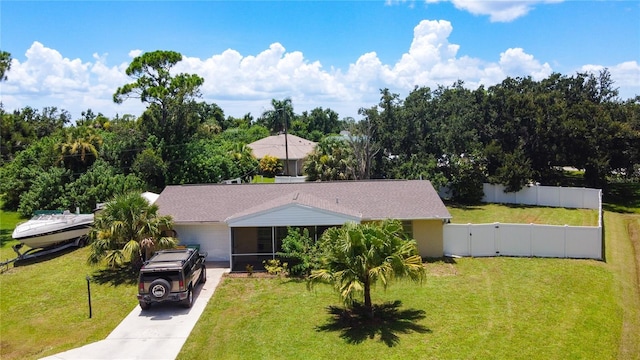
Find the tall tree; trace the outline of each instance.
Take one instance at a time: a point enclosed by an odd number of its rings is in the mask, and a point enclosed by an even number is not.
[[[284,133],[287,129],[291,127],[291,124],[295,117],[291,98],[286,98],[282,100],[272,99],[271,102],[272,109],[266,111],[258,118],[257,123],[264,126],[269,129],[272,134]]]
[[[141,102],[149,104],[149,107],[140,120],[142,128],[161,139],[163,144],[163,154],[167,157],[176,156],[177,149],[173,145],[187,141],[197,132],[199,125],[208,119],[198,116],[198,104],[193,100],[200,96],[199,89],[204,81],[199,75],[183,73],[172,75],[171,70],[182,58],[182,54],[172,51],[159,51],[147,52],[135,58],[126,70],[126,74],[136,80],[135,81],[118,88],[113,96],[114,102],[120,103],[129,98],[138,98]]]
[[[102,138],[93,128],[84,126],[63,129],[63,138],[61,142],[57,144],[56,151],[59,157],[59,161],[67,168],[75,172],[84,172],[99,156],[98,152],[103,140]]]
[[[371,176],[371,171],[372,161],[381,148],[374,141],[375,136],[374,127],[366,109],[362,108],[358,112],[366,117],[355,124],[355,121],[348,126],[349,133],[347,141],[351,148],[353,156],[353,168],[355,179],[369,179]]]
[[[373,306],[371,296],[372,286],[379,282],[386,288],[397,278],[407,277],[415,281],[420,281],[426,276],[421,257],[418,254],[415,240],[407,239],[401,223],[397,220],[386,220],[379,223],[368,223],[362,224],[348,223],[340,227],[330,228],[325,232],[320,240],[321,262],[321,269],[313,271],[310,277],[311,285],[317,282],[323,282],[332,284],[348,307],[358,303],[361,295],[364,301],[364,306],[373,317]]]
[[[7,72],[10,70],[11,66],[11,54],[8,52],[4,51],[0,51],[0,82],[8,80],[7,79]]]

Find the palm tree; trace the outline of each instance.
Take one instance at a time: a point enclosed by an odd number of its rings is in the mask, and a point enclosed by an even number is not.
[[[80,127],[73,127],[64,131],[64,140],[55,147],[59,155],[59,161],[72,170],[76,170],[88,167],[98,158],[98,150],[103,142],[102,137],[91,127],[84,126]]]
[[[343,301],[347,307],[352,307],[358,303],[357,299],[364,296],[364,308],[373,318],[373,308],[371,298],[371,287],[378,282],[382,283],[385,289],[396,278],[407,277],[415,281],[421,281],[426,274],[421,258],[418,254],[415,240],[406,239],[401,222],[397,220],[386,220],[382,222],[375,222],[362,224],[348,223],[339,228],[330,228],[323,235],[320,241],[320,246],[322,254],[322,269],[312,271],[310,278],[309,286],[318,282],[331,283],[339,293]]]
[[[308,155],[303,166],[303,172],[307,177],[309,181],[316,181],[351,180],[355,179],[353,168],[354,157],[351,148],[344,140],[328,137],[319,142],[313,152]]]
[[[89,263],[96,264],[104,260],[113,268],[128,262],[135,266],[139,266],[152,255],[155,250],[160,249],[173,248],[177,243],[177,239],[164,235],[172,230],[173,225],[170,216],[158,216],[158,206],[149,204],[147,200],[138,193],[133,192],[115,196],[113,201],[106,204],[104,209],[96,215],[93,227],[90,233],[91,247],[91,253],[88,259]]]
[[[286,98],[281,100],[272,99],[271,104],[274,109],[270,110],[264,111],[262,115],[257,122],[262,125],[268,128],[272,134],[276,134],[286,132],[295,117],[291,98]]]

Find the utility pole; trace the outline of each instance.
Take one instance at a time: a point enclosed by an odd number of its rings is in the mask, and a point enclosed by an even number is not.
[[[287,128],[286,109],[282,109],[284,110],[284,125],[285,145],[285,168],[286,176],[290,176],[289,169],[289,164],[288,147]]]

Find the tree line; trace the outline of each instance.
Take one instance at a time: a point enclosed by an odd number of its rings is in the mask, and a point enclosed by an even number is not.
[[[234,178],[248,179],[262,170],[246,145],[263,137],[285,131],[320,143],[303,166],[310,181],[365,179],[430,179],[436,187],[447,185],[456,201],[474,201],[480,199],[483,181],[505,184],[510,192],[533,182],[556,185],[562,184],[564,167],[583,169],[587,186],[603,187],[611,176],[637,180],[640,172],[640,97],[622,101],[607,70],[598,74],[552,75],[538,82],[529,77],[509,78],[494,86],[469,89],[461,82],[435,88],[417,87],[404,99],[386,89],[380,90],[380,104],[359,110],[360,119],[342,118],[333,110],[320,107],[296,114],[291,99],[272,99],[272,108],[255,118],[249,113],[239,118],[227,116],[217,104],[201,101],[200,89],[204,80],[196,74],[176,74],[171,71],[183,56],[173,51],[156,51],[143,54],[133,60],[125,72],[133,81],[118,88],[112,97],[116,103],[137,99],[147,106],[140,116],[126,115],[109,118],[88,108],[75,121],[67,111],[52,106],[39,110],[27,107],[7,113],[1,105],[0,191],[5,209],[18,211],[26,217],[37,209],[76,208],[90,212],[96,203],[108,201],[115,194],[131,190],[161,191],[167,184],[215,183]],[[10,54],[3,52],[0,80],[5,80],[10,69]]]

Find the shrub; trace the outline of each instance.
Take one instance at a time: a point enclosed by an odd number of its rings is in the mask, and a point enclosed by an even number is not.
[[[282,173],[283,166],[279,159],[273,156],[269,155],[265,155],[259,162],[259,168],[262,174],[268,177],[273,177],[277,174]]]
[[[278,276],[287,274],[287,271],[288,263],[281,263],[280,260],[276,259],[273,259],[269,260],[263,261],[264,266],[267,272],[271,275],[278,275]]]
[[[284,250],[277,255],[289,260],[289,275],[294,276],[308,276],[312,270],[318,268],[319,262],[319,249],[316,242],[309,236],[308,229],[288,228],[287,236],[283,239],[282,248]]]

